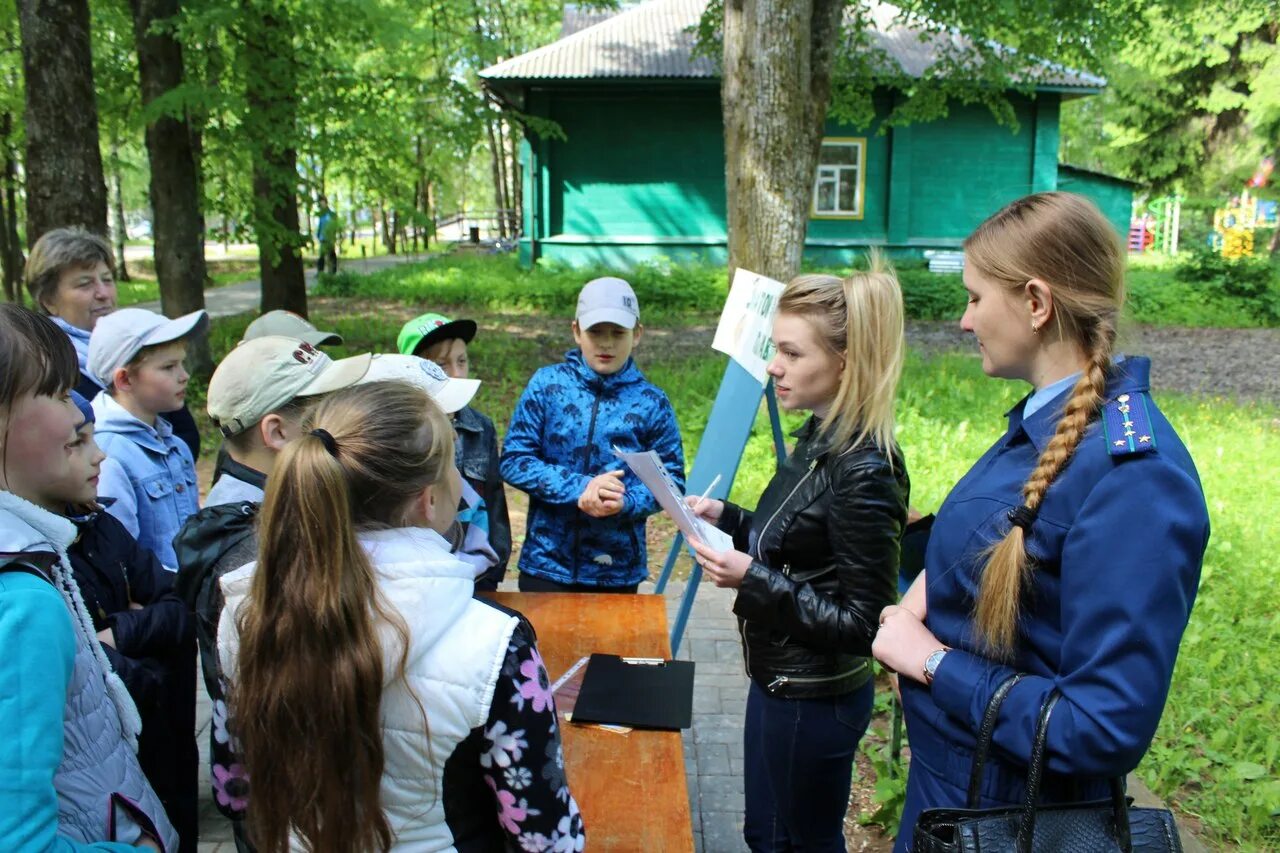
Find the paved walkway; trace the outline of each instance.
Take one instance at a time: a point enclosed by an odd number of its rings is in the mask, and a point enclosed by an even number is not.
[[[260,310],[261,299],[261,284],[259,278],[243,282],[205,290],[206,309],[212,319]],[[425,261],[429,255],[422,253],[390,256],[376,256],[372,258],[342,261],[339,271],[366,274],[397,265]],[[309,265],[305,270],[306,286],[309,291],[316,283],[316,270]],[[152,301],[130,306],[157,312],[161,311],[160,301]]]

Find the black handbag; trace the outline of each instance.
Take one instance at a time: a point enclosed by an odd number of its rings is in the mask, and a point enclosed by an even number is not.
[[[1053,851],[1096,853],[1139,851],[1143,853],[1181,853],[1182,849],[1174,819],[1167,809],[1132,808],[1121,778],[1110,779],[1110,798],[1069,804],[1042,805],[1038,804],[1049,718],[1060,696],[1056,689],[1049,694],[1039,714],[1028,775],[1025,799],[1020,806],[978,809],[983,771],[1001,703],[1022,675],[1014,675],[1001,684],[986,707],[977,740],[968,788],[966,809],[936,808],[923,810],[914,827],[912,849],[917,853],[1049,853]]]

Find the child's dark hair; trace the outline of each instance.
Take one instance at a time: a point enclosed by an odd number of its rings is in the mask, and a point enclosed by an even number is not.
[[[71,390],[79,381],[79,368],[74,348],[66,334],[47,318],[21,306],[10,304],[0,304],[0,409],[7,410],[23,395],[57,396]]]

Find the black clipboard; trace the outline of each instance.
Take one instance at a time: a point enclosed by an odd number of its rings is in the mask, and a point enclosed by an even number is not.
[[[610,724],[650,729],[677,730],[691,727],[694,672],[694,662],[686,661],[623,657],[597,653],[591,655],[573,712],[573,722]]]

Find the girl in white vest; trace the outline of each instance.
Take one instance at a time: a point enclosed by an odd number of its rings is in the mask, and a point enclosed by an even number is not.
[[[581,850],[585,842],[582,820],[567,785],[554,704],[530,625],[516,614],[472,597],[474,570],[451,554],[444,538],[458,507],[460,484],[453,458],[454,436],[447,417],[423,390],[406,383],[389,380],[343,389],[321,401],[304,426],[304,434],[284,449],[268,482],[260,517],[259,561],[222,578],[226,609],[219,625],[220,657],[230,683],[231,732],[238,740],[248,778],[247,828],[258,853],[305,849],[314,851]]]

